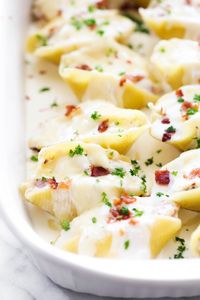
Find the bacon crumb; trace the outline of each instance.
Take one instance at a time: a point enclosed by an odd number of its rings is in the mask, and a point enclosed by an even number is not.
[[[100,0],[102,1],[98,1],[96,4],[96,7],[99,9],[104,9],[109,8],[108,1],[106,0]]]
[[[79,107],[75,105],[68,105],[64,108],[66,109],[65,116],[69,117],[72,113],[78,109]]]
[[[134,225],[135,225],[139,222],[135,219],[133,218],[131,218],[129,222],[129,224]]]
[[[185,177],[188,179],[193,179],[197,177],[200,178],[200,168],[196,168],[194,169],[190,172],[189,176]]]
[[[177,89],[179,90],[176,90],[176,96],[179,97],[183,97],[184,95],[181,89]]]
[[[158,170],[156,171],[155,172],[155,180],[157,184],[164,185],[168,185],[170,182],[170,172],[167,170]]]
[[[165,118],[163,119],[162,119],[161,123],[164,124],[170,124],[170,119],[169,118]]]
[[[44,75],[48,72],[45,70],[39,70],[39,74],[42,75]]]
[[[102,121],[98,127],[98,131],[101,133],[105,132],[108,128],[109,126],[109,120],[105,120],[103,121]]]
[[[83,65],[76,66],[76,68],[81,70],[88,71],[92,71],[92,69],[89,65],[85,64],[81,64]]]
[[[162,142],[167,142],[165,141],[171,140],[172,134],[173,133],[169,133],[167,132],[163,134],[162,138]]]
[[[131,82],[136,83],[144,79],[144,76],[142,75],[132,75],[126,74],[128,75],[124,75],[120,80],[119,85],[122,86],[123,86],[126,81],[126,80],[130,80]]]
[[[128,195],[121,195],[120,198],[121,201],[126,204],[131,204],[136,202],[138,200],[136,198]]]
[[[94,177],[105,176],[111,173],[110,172],[109,170],[104,168],[100,166],[92,166],[91,169],[91,177]]]
[[[66,182],[62,182],[58,183],[58,188],[63,189],[69,190],[71,182],[70,184],[70,181]]]
[[[47,181],[48,183],[52,189],[57,189],[58,185],[58,183],[57,183],[55,178],[51,178],[47,179]]]

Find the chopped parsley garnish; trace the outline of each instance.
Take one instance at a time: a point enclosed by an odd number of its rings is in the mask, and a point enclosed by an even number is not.
[[[193,100],[196,101],[200,102],[200,94],[195,94]]]
[[[39,90],[40,93],[50,91],[50,88],[48,87],[44,87]]]
[[[93,5],[89,5],[88,8],[88,12],[92,13],[93,12],[95,11],[95,6]]]
[[[160,168],[161,167],[163,166],[161,162],[157,163],[156,166]]]
[[[89,171],[88,170],[84,170],[84,174],[87,176],[89,176]]]
[[[100,114],[96,111],[91,114],[91,118],[94,120],[99,120],[101,118],[101,114]]]
[[[133,176],[139,175],[138,174],[141,169],[141,168],[136,160],[131,160],[131,164],[133,165],[133,169],[130,169],[130,174]]]
[[[143,192],[146,193],[147,189],[146,182],[146,175],[143,175],[141,178],[142,181],[141,186],[142,187],[140,187]]]
[[[178,171],[172,171],[172,175],[177,176],[178,175]]]
[[[135,208],[131,209],[134,211],[134,217],[139,217],[143,215],[144,213],[144,211],[141,211]]]
[[[71,24],[74,28],[75,27],[76,30],[80,30],[82,27],[82,22],[76,19],[76,17],[72,17],[71,20]]]
[[[175,237],[175,241],[180,243],[179,244],[179,245],[177,249],[177,253],[174,255],[174,259],[182,259],[184,258],[183,254],[186,249],[185,242],[185,240],[184,239],[179,237]]]
[[[169,126],[171,127],[168,127],[165,131],[169,133],[175,133],[176,131],[176,130],[173,126]]]
[[[181,97],[179,97],[177,101],[180,103],[183,103],[184,101],[185,100]]]
[[[101,66],[97,65],[95,68],[95,70],[97,70],[99,72],[104,72],[104,70]]]
[[[56,101],[55,101],[51,104],[51,108],[58,107],[58,105]]]
[[[121,72],[117,75],[122,76],[126,74],[126,72],[124,71]]]
[[[158,154],[162,152],[162,149],[159,149],[155,152]]]
[[[48,44],[48,37],[45,36],[40,34],[37,34],[36,37],[38,41],[41,45],[42,46],[47,46]]]
[[[104,192],[101,194],[102,198],[102,202],[109,207],[112,207],[112,205],[108,198],[107,194]]]
[[[157,192],[156,195],[157,196],[159,197],[164,196],[164,193],[160,192]]]
[[[127,239],[124,243],[124,249],[127,250],[128,249],[130,245],[130,241],[128,240]]]
[[[105,32],[104,30],[100,29],[96,31],[97,34],[101,36],[103,36]]]
[[[146,167],[147,166],[152,165],[154,161],[153,157],[150,158],[148,158],[145,162]]]
[[[163,47],[162,47],[158,50],[162,53],[163,53],[167,50]]]
[[[88,19],[84,20],[84,24],[88,26],[95,26],[96,24],[96,20],[92,18],[90,19]]]
[[[121,207],[120,211],[119,211],[121,215],[128,216],[129,214],[129,209],[128,208],[123,206],[124,207]]]
[[[196,144],[197,142],[196,148],[199,149],[200,147],[200,138],[196,138]]]
[[[74,157],[76,155],[83,155],[84,150],[79,144],[74,150],[70,149],[69,154],[70,157]]]
[[[135,32],[141,32],[146,34],[150,34],[150,31],[149,30],[142,21],[137,19],[136,24]]]
[[[115,169],[111,174],[116,176],[120,176],[118,177],[124,178],[124,177],[126,173],[126,171],[122,168],[115,168]]]
[[[95,224],[97,223],[97,218],[96,217],[92,217],[92,223]]]
[[[63,230],[68,231],[70,229],[70,225],[69,221],[65,220],[63,220],[60,224]]]
[[[37,155],[33,155],[30,157],[31,161],[36,162],[38,162],[38,156]]]
[[[189,108],[186,113],[186,115],[193,115],[198,112],[198,108],[194,107],[193,108]]]

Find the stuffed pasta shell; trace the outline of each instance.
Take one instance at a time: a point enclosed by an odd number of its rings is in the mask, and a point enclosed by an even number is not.
[[[108,10],[94,12],[93,14],[87,13],[80,15],[79,14],[66,18],[59,17],[48,24],[40,30],[29,37],[27,41],[27,49],[31,52],[35,52],[35,55],[44,59],[57,63],[59,63],[61,55],[65,54],[80,48],[94,43],[98,40],[102,41],[103,36],[111,39],[115,39],[122,42],[130,35],[134,27],[134,23],[127,18],[118,14],[117,11]]]
[[[200,211],[200,168],[198,167],[200,163],[200,149],[195,149],[183,153],[176,159],[167,164],[160,169],[155,172],[155,181],[152,193],[161,196],[168,197],[179,205],[183,208],[195,211]]]
[[[160,41],[155,47],[152,54],[151,59],[152,67],[152,71],[155,77],[162,82],[163,85],[168,84],[171,88],[176,89],[183,85],[199,83],[200,75],[200,47],[198,42],[189,40],[172,39],[165,41]]]
[[[169,202],[163,202],[147,197],[132,197],[123,195],[113,200],[104,193],[104,197],[109,201],[96,208],[88,211],[73,220],[65,230],[61,231],[60,237],[56,241],[55,246],[67,251],[74,253],[98,257],[121,258],[149,258],[156,257],[165,245],[175,234],[181,228],[181,222],[177,217],[177,209],[176,205]]]
[[[66,55],[62,57],[59,71],[60,75],[71,88],[74,92],[78,99],[82,101],[88,99],[97,99],[101,98],[114,103],[118,106],[126,108],[140,108],[145,106],[150,101],[154,102],[158,97],[157,93],[161,91],[156,84],[150,79],[147,64],[144,59],[135,53],[127,47],[121,45],[111,40],[105,39],[104,41],[100,41],[90,46]]]
[[[40,124],[35,134],[29,141],[30,148],[34,148],[41,149],[42,147],[51,145],[56,143],[74,140],[81,140],[85,142],[94,143],[98,144],[106,148],[111,148],[123,153],[127,152],[137,137],[141,135],[144,130],[148,127],[145,114],[137,110],[127,110],[120,108],[118,108],[111,104],[103,101],[88,101],[78,105],[68,105],[59,109],[58,116],[54,118],[51,118]]]
[[[161,0],[163,1],[152,0],[148,8],[146,9],[140,9],[140,12],[144,20],[148,27],[154,31],[161,39],[169,39],[174,37],[181,38],[187,38],[191,39],[198,40],[200,35],[200,15],[199,0],[186,1],[184,0],[178,0],[174,1],[170,0]]]
[[[153,111],[152,118],[152,123],[150,131],[151,135],[157,139],[171,144],[177,147],[182,150],[185,150],[193,148],[198,148],[200,145],[200,140],[199,142],[200,134],[199,128],[200,120],[200,85],[190,85],[182,87],[174,92],[165,95],[161,97],[158,101],[155,106],[151,105],[152,111]]]
[[[146,194],[146,177],[142,174],[133,174],[131,161],[127,158],[119,155],[116,151],[109,149],[104,149],[98,145],[94,144],[89,144],[74,142],[69,142],[43,148],[39,154],[39,159],[36,173],[30,181],[22,185],[21,189],[26,200],[55,216],[60,220],[67,219],[71,219],[89,209],[98,206],[102,200],[102,192],[116,197],[125,191],[129,194],[140,195]]]

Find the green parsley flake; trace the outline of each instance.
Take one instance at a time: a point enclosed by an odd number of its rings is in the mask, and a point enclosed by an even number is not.
[[[40,34],[36,34],[36,37],[41,46],[47,46],[48,44],[48,37],[45,36]]]
[[[141,185],[140,189],[141,187],[142,192],[146,193],[147,191],[146,179],[146,175],[143,175],[141,178],[142,182]]]
[[[143,215],[144,213],[144,211],[141,211],[135,208],[131,209],[133,210],[135,214],[134,213],[134,217],[139,217]]]
[[[173,126],[169,126],[171,127],[168,127],[165,131],[169,133],[175,133],[176,131],[176,130]]]
[[[185,251],[186,250],[185,241],[184,239],[179,237],[175,237],[175,241],[180,243],[179,244],[179,245],[177,249],[177,253],[174,255],[174,259],[182,259],[184,258],[183,254]]]
[[[115,169],[111,174],[116,176],[120,176],[118,177],[124,178],[124,177],[126,173],[126,171],[122,168],[115,168]]]
[[[120,213],[121,215],[128,216],[129,214],[129,209],[128,208],[123,206],[122,208],[121,206]]]
[[[76,155],[83,155],[84,150],[79,144],[73,151],[72,148],[69,152],[69,156],[71,157],[74,157]]]
[[[130,245],[130,241],[128,240],[127,239],[124,243],[124,249],[127,250],[128,249]]]
[[[133,169],[130,169],[130,172],[131,176],[135,176],[138,175],[138,174],[141,169],[141,168],[137,161],[135,160],[131,160],[131,164],[133,165]]]
[[[186,113],[188,115],[193,115],[197,113],[198,112],[198,108],[194,107],[193,108],[189,108]]]
[[[163,47],[162,47],[158,50],[162,53],[163,53],[167,50]]]
[[[112,205],[108,198],[107,194],[104,192],[101,194],[102,198],[102,202],[109,207],[112,207]]]
[[[70,229],[70,225],[69,221],[65,220],[63,220],[60,224],[63,230],[68,231]]]
[[[180,103],[183,103],[184,101],[185,100],[181,97],[179,97],[177,101]]]
[[[158,154],[160,154],[162,151],[162,149],[159,149],[155,152]]]
[[[197,142],[196,148],[199,149],[200,147],[200,138],[196,138],[196,144]]]
[[[150,158],[148,158],[145,162],[146,167],[147,166],[152,165],[154,161],[153,157]]]
[[[161,167],[163,166],[161,162],[157,163],[156,166],[160,168]]]
[[[95,70],[96,70],[101,73],[105,71],[104,70],[101,66],[97,65],[95,68]]]
[[[37,155],[33,155],[30,157],[31,161],[36,162],[38,162],[38,156]]]
[[[101,118],[101,114],[100,114],[96,111],[91,114],[91,118],[94,120],[99,120]]]
[[[96,217],[92,217],[92,223],[95,224],[97,223],[97,218]]]
[[[172,171],[172,175],[175,176],[177,176],[178,175],[178,171]]]
[[[104,30],[100,29],[96,31],[97,34],[101,36],[103,36],[105,32]]]
[[[160,192],[157,192],[156,195],[157,196],[159,197],[164,196],[164,193]]]
[[[92,13],[93,12],[95,11],[95,6],[94,5],[90,5],[89,7],[88,5],[88,12]]]
[[[51,108],[59,107],[58,106],[58,105],[56,101],[55,101],[51,104]]]
[[[71,20],[71,26],[72,24],[73,28],[74,26],[77,31],[81,29],[82,27],[82,22],[76,19],[76,17],[72,17]]]
[[[96,20],[92,18],[84,20],[84,23],[85,25],[90,27],[91,26],[95,26],[96,24]]]
[[[199,103],[200,99],[200,94],[195,94],[193,99],[194,101],[198,101]]]
[[[50,91],[50,88],[48,87],[44,87],[40,89],[39,92],[41,93],[45,92]]]

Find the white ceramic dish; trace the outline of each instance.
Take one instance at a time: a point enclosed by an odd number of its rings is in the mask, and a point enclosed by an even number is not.
[[[1,103],[0,116],[0,134],[1,138],[0,157],[1,161],[0,176],[1,189],[0,202],[2,213],[8,225],[12,231],[21,241],[30,253],[39,269],[55,282],[60,285],[78,292],[85,292],[103,296],[124,297],[122,298],[135,297],[160,297],[167,296],[171,297],[192,296],[200,294],[200,260],[183,260],[127,261],[98,259],[73,255],[75,254],[66,253],[54,248],[43,240],[35,233],[33,229],[25,208],[18,194],[18,183],[23,180],[25,165],[24,118],[23,71],[23,44],[30,8],[30,2],[26,0],[16,0],[12,1],[0,0],[0,14],[1,21],[0,32],[0,36],[2,43],[5,47],[0,49],[1,66],[0,71],[0,99]]]

